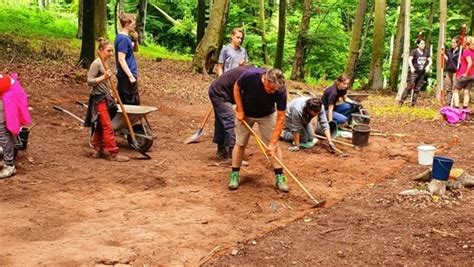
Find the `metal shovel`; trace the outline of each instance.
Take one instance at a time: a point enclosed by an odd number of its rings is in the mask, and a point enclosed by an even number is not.
[[[200,126],[193,135],[188,138],[184,141],[184,144],[188,144],[198,142],[199,139],[202,135],[204,127],[208,120],[213,110],[213,107],[211,106],[204,118],[204,119]]]

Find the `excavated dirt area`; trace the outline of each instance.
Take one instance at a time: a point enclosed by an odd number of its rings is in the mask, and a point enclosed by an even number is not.
[[[328,152],[323,141],[310,150],[293,153],[287,152],[288,144],[282,144],[285,163],[315,197],[328,201],[323,208],[313,208],[311,201],[295,182],[290,182],[291,192],[284,195],[273,188],[274,179],[271,168],[252,139],[247,153],[250,166],[242,168],[241,189],[229,193],[227,186],[229,167],[215,160],[215,145],[211,143],[213,119],[208,122],[199,143],[186,145],[182,142],[196,131],[210,105],[207,99],[207,88],[213,77],[189,73],[190,64],[186,62],[139,60],[140,85],[143,104],[158,107],[148,118],[156,138],[148,161],[130,148],[123,137],[116,138],[123,154],[133,157],[130,162],[120,163],[91,158],[88,143],[89,131],[72,118],[52,109],[57,104],[83,117],[85,110],[74,101],[87,102],[89,89],[84,81],[85,71],[75,68],[70,56],[58,61],[33,58],[13,58],[8,54],[0,54],[0,66],[18,72],[22,83],[29,95],[35,126],[31,132],[27,150],[18,152],[16,176],[0,181],[0,265],[85,265],[100,264],[197,265],[205,263],[219,265],[254,265],[425,264],[431,265],[455,263],[468,266],[473,254],[473,190],[465,189],[437,201],[424,197],[398,197],[397,192],[417,185],[409,180],[424,169],[416,165],[416,146],[422,143],[438,144],[440,152],[455,159],[456,165],[474,173],[473,158],[472,121],[455,128],[438,121],[392,121],[374,118],[371,123],[376,130],[409,134],[405,137],[370,137],[370,144],[360,150],[338,145],[348,156],[339,157]],[[306,85],[289,83],[289,87],[302,88]]]

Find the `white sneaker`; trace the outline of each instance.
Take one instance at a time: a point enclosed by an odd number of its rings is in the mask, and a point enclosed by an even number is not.
[[[2,179],[10,177],[16,174],[16,169],[14,165],[4,165],[2,171],[0,173],[0,179]]]

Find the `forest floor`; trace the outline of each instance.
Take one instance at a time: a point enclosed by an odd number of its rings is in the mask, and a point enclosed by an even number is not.
[[[90,157],[91,149],[88,145],[88,130],[72,118],[52,109],[55,104],[82,116],[85,110],[74,101],[87,102],[89,89],[84,81],[85,71],[74,67],[74,54],[64,53],[59,59],[43,58],[41,54],[22,54],[21,46],[9,45],[7,50],[0,41],[0,66],[19,73],[21,82],[28,93],[35,127],[31,131],[27,150],[19,152],[16,163],[18,175],[0,181],[0,265],[111,265],[115,264],[178,265],[353,265],[471,265],[474,248],[474,190],[460,189],[440,198],[428,196],[399,196],[400,191],[424,185],[410,179],[425,169],[417,164],[417,146],[423,143],[438,145],[437,154],[452,157],[456,166],[474,174],[473,131],[474,125],[472,120],[457,126],[449,126],[441,120],[430,121],[380,118],[372,118],[371,124],[373,128],[386,133],[403,133],[405,137],[370,136],[369,146],[358,149],[339,146],[349,157],[339,157],[328,152],[322,140],[315,148],[295,153],[287,152],[288,144],[282,143],[284,162],[314,196],[328,201],[324,207],[315,209],[306,194],[290,178],[290,192],[284,195],[273,188],[274,178],[270,167],[252,139],[247,152],[248,167],[243,167],[241,188],[233,193],[227,189],[229,168],[214,158],[216,147],[211,141],[213,120],[209,121],[199,143],[186,145],[182,142],[195,132],[210,105],[206,91],[213,77],[190,73],[190,62],[139,60],[140,85],[143,104],[158,107],[148,117],[156,139],[150,153],[152,160],[143,160],[122,137],[117,137],[122,153],[133,158],[130,162],[118,163]],[[288,88],[316,90],[303,84],[288,82]],[[370,111],[371,97],[365,102]]]

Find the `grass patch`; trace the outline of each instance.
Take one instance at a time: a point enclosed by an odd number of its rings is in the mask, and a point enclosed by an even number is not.
[[[55,12],[46,10],[42,10],[32,7],[18,7],[2,4],[0,4],[0,32],[13,34],[18,36],[31,37],[42,36],[56,38],[74,38],[77,31],[77,20],[73,14],[69,14],[62,12]]]
[[[395,118],[403,118],[411,120],[432,120],[438,118],[440,115],[438,111],[438,107],[434,104],[427,106],[419,106],[411,107],[407,104],[401,107],[398,105],[398,101],[395,101],[393,96],[389,96],[371,95],[368,100],[364,101],[364,107],[367,107],[371,115],[376,117]]]
[[[147,46],[140,46],[140,48],[138,54],[146,58],[152,59],[154,60],[158,58],[176,60],[184,61],[188,61],[192,60],[192,55],[185,55],[168,51],[167,49],[163,47],[156,44],[148,43]]]

